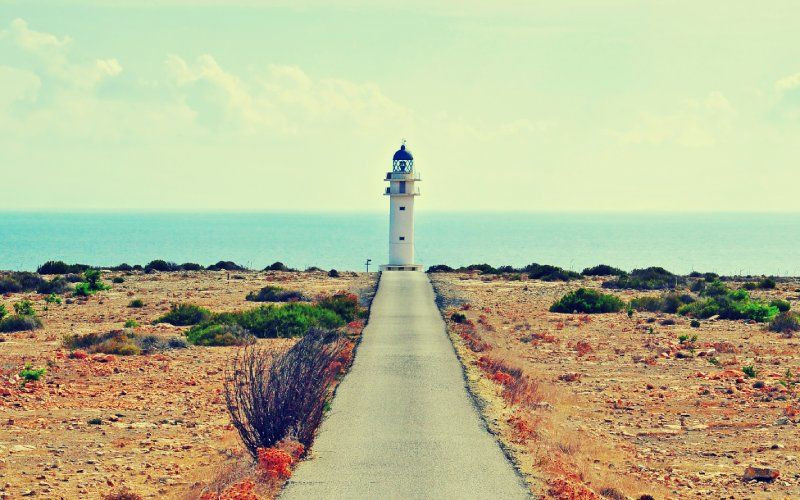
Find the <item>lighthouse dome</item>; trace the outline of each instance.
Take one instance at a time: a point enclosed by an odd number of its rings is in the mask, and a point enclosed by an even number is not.
[[[406,147],[404,143],[394,155],[392,160],[396,161],[401,160],[408,161],[413,160],[413,156],[410,151]]]

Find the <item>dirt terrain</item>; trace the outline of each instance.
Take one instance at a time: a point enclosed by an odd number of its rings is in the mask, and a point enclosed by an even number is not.
[[[118,275],[126,280],[92,296],[85,302],[67,300],[44,311],[43,297],[36,294],[8,294],[0,300],[11,311],[13,303],[26,298],[33,301],[45,326],[41,330],[0,335],[0,498],[99,498],[124,486],[146,498],[179,498],[214,479],[222,465],[243,453],[227,414],[221,390],[224,368],[236,347],[192,347],[139,356],[92,355],[84,359],[71,359],[60,343],[64,335],[120,329],[126,320],[135,319],[142,325],[135,331],[166,336],[179,335],[188,328],[164,324],[152,325],[153,320],[168,310],[171,303],[190,302],[217,312],[256,307],[256,303],[244,301],[246,294],[270,283],[301,291],[309,296],[363,288],[369,280],[364,274],[344,273],[338,279],[321,272],[292,273],[274,272],[221,272],[205,271],[151,274],[104,273],[105,282]],[[17,374],[27,362],[48,369],[43,380],[22,386]],[[294,340],[272,339],[259,341],[276,349],[287,349]],[[137,309],[127,306],[135,298],[143,299],[145,306]]]
[[[559,498],[621,498],[651,495],[655,498],[800,498],[800,435],[797,428],[798,396],[795,388],[800,370],[800,338],[787,338],[766,330],[763,324],[726,320],[702,320],[697,328],[690,327],[690,319],[674,314],[637,312],[629,318],[626,312],[587,315],[548,313],[549,306],[564,294],[579,287],[600,288],[601,278],[556,283],[464,274],[432,274],[432,280],[441,298],[453,340],[466,368],[470,386],[477,397],[490,424],[536,492]],[[789,299],[794,310],[800,308],[800,281],[780,282],[776,290],[751,292],[755,297]],[[769,468],[780,475],[768,481],[745,480],[744,473],[749,466]],[[651,292],[614,291],[624,301]],[[449,319],[454,311],[465,315],[469,324],[458,324]],[[757,372],[752,378],[741,370],[751,364]],[[680,335],[697,336],[694,342],[679,342]]]

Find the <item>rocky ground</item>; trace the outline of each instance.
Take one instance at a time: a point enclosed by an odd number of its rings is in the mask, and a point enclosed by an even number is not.
[[[465,328],[448,320],[452,336],[467,371],[470,386],[479,399],[491,428],[497,433],[536,492],[563,498],[619,498],[651,495],[656,498],[800,498],[800,435],[798,431],[798,394],[795,389],[800,371],[800,340],[767,331],[763,324],[724,320],[704,320],[694,329],[687,318],[666,313],[615,313],[586,315],[549,313],[549,305],[569,291],[581,287],[600,288],[601,278],[568,282],[514,281],[506,278],[461,274],[436,274],[431,276],[445,306],[445,316],[460,311],[475,325],[475,334],[465,334]],[[800,280],[779,283],[777,290],[752,292],[755,297],[787,299],[795,310],[800,309]],[[771,469],[759,472],[780,476],[764,482],[745,478],[749,466]],[[518,369],[526,382],[522,389],[512,391],[505,373]],[[649,292],[612,292],[626,300]],[[741,370],[750,364],[757,370],[752,379]],[[679,342],[680,335],[697,336],[695,342]]]
[[[364,274],[344,273],[338,278],[329,278],[326,273],[203,272],[140,274],[104,273],[104,281],[120,275],[125,281],[82,302],[69,300],[44,310],[43,297],[35,294],[9,294],[0,300],[11,311],[13,303],[26,298],[33,301],[45,325],[42,330],[0,335],[0,498],[97,498],[125,487],[146,498],[171,498],[192,497],[243,451],[229,420],[221,392],[224,368],[236,347],[192,347],[139,356],[114,356],[98,355],[72,360],[60,342],[65,334],[103,332],[121,328],[126,319],[139,321],[138,332],[168,336],[181,335],[186,328],[150,322],[168,310],[171,303],[190,302],[217,311],[229,311],[256,306],[245,299],[246,294],[270,283],[301,291],[310,296],[342,290],[354,291],[368,285]],[[48,369],[43,381],[21,385],[17,374],[26,363]],[[272,339],[259,341],[276,349],[287,349],[292,340]],[[141,309],[127,307],[132,298],[141,298],[145,304]]]

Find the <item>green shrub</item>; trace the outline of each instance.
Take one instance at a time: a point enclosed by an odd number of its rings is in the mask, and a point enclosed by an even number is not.
[[[328,276],[332,278],[338,278],[340,277],[340,273],[335,269],[331,269],[328,273]]]
[[[179,266],[182,271],[200,271],[204,269],[202,265],[196,263],[192,263],[188,262],[184,263]]]
[[[67,292],[70,288],[69,282],[65,278],[58,276],[50,280],[43,280],[36,288],[37,293],[44,294],[61,294]]]
[[[757,374],[757,371],[754,365],[746,365],[742,367],[742,372],[749,378],[755,378]]]
[[[125,321],[124,326],[126,328],[135,328],[141,325],[134,319],[129,319]]]
[[[6,315],[7,317],[8,312],[5,306],[6,305],[0,304],[0,320],[2,320]]]
[[[43,378],[46,373],[46,369],[44,367],[36,368],[33,367],[32,363],[28,362],[30,363],[26,363],[24,367],[19,373],[20,378],[22,378],[22,385],[32,381],[38,381]]]
[[[41,287],[46,287],[49,283],[36,273],[26,272],[11,272],[0,274],[0,293],[14,293],[36,291]]]
[[[707,283],[704,279],[700,279],[691,283],[690,288],[689,286],[690,291],[697,293],[702,293],[705,289],[707,285]]]
[[[711,272],[702,273],[697,271],[692,271],[688,276],[691,278],[701,278],[707,281],[713,281],[719,279],[719,275],[715,273]]]
[[[436,265],[430,266],[426,272],[428,273],[447,272],[454,272],[454,269],[452,267],[442,264],[438,264],[440,265]]]
[[[583,276],[575,272],[565,270],[559,267],[548,265],[541,265],[533,263],[523,268],[523,271],[528,273],[530,279],[538,279],[544,281],[569,281],[573,279],[579,279]]]
[[[779,299],[775,299],[770,302],[770,305],[774,306],[781,312],[786,312],[790,310],[791,306],[791,304],[787,301]]]
[[[30,300],[23,300],[14,304],[13,306],[16,314],[20,316],[35,316],[35,311],[33,305]]]
[[[692,319],[690,322],[690,326],[693,328],[697,328],[701,326],[701,322],[695,319]]]
[[[772,278],[767,277],[758,282],[758,288],[761,289],[775,289],[776,287],[776,281]]]
[[[56,293],[52,293],[46,297],[44,299],[47,304],[61,304],[62,302],[62,298],[55,294]]]
[[[207,309],[193,304],[183,303],[179,304],[172,304],[170,311],[166,313],[156,320],[155,323],[168,323],[177,326],[184,326],[195,325],[210,318],[212,313]]]
[[[635,298],[630,301],[630,306],[637,311],[676,313],[681,306],[694,301],[692,297],[688,295],[680,295],[673,293],[668,293],[661,296],[646,296]]]
[[[187,334],[187,339],[191,344],[203,346],[225,346],[244,345],[251,342],[253,337],[247,330],[236,324],[212,324],[191,328]]]
[[[166,344],[166,349],[182,349],[188,347],[187,341],[181,337],[174,336],[167,339]]]
[[[581,274],[585,276],[617,276],[624,275],[625,271],[605,264],[601,264],[596,266],[584,269]]]
[[[346,292],[339,292],[334,295],[322,298],[318,303],[319,307],[332,311],[346,322],[350,322],[356,319],[359,309],[358,297],[354,294],[350,294]]]
[[[700,292],[701,296],[710,297],[724,296],[728,295],[731,291],[725,284],[718,280],[716,280],[707,284],[707,286]]]
[[[128,307],[133,308],[140,308],[144,307],[144,303],[142,299],[136,298],[138,299],[134,299],[129,302]]]
[[[630,305],[634,310],[639,311],[657,312],[661,311],[663,302],[661,297],[653,296],[644,296],[642,297],[638,297],[630,300]]]
[[[796,313],[785,311],[775,316],[769,324],[769,330],[784,334],[791,334],[800,331],[800,315]]]
[[[25,315],[10,315],[12,316],[7,316],[0,320],[0,332],[5,333],[34,330],[42,327],[42,324],[39,318],[35,316]]]
[[[74,273],[79,274],[90,268],[90,266],[82,264],[67,264],[62,261],[49,261],[38,267],[37,273],[43,275],[60,275]]]
[[[101,271],[96,269],[87,269],[84,273],[82,282],[75,285],[75,294],[81,296],[88,296],[100,291],[109,289],[110,287],[101,281]]]
[[[715,281],[707,287],[704,293],[705,298],[692,303],[681,306],[678,311],[679,314],[702,318],[706,318],[717,315],[723,319],[749,319],[760,322],[770,321],[779,312],[777,307],[751,298],[746,290],[741,289],[732,291],[719,281]]]
[[[243,271],[247,269],[231,261],[220,261],[206,268],[209,270],[214,271],[222,271],[220,270],[229,271]]]
[[[463,313],[455,312],[451,315],[450,319],[455,323],[461,324],[466,323],[467,319],[465,315]]]
[[[100,334],[94,332],[81,335],[77,334],[65,336],[63,342],[65,347],[72,350],[81,349],[91,353],[100,353],[124,356],[146,354],[162,350],[183,348],[187,347],[186,341],[178,337],[172,337],[167,339],[151,334],[138,334],[129,329],[117,330]]]
[[[758,284],[754,282],[746,282],[742,284],[741,288],[752,291],[758,288]]]
[[[76,334],[66,336],[63,342],[64,346],[70,349],[83,349],[90,353],[98,353],[111,354],[123,356],[138,355],[143,352],[137,341],[137,335],[129,330],[116,330],[110,332],[99,334],[94,332],[82,335]]]
[[[302,301],[308,301],[309,299],[299,291],[287,290],[277,286],[269,285],[256,292],[251,292],[246,296],[246,300],[258,302],[279,302]]]
[[[119,276],[112,278],[112,283],[119,284],[121,284],[125,282],[125,280],[123,277]]]
[[[254,336],[261,338],[278,338],[303,336],[311,327],[332,328],[337,328],[343,325],[345,321],[335,312],[317,305],[302,303],[290,303],[281,307],[269,305],[239,312],[215,314],[209,319],[191,328],[186,334],[189,339],[200,330],[215,324],[235,324],[250,332]]]
[[[277,261],[272,264],[264,268],[264,271],[276,271],[291,272],[295,271],[294,269],[290,268],[281,262]]]
[[[180,266],[173,262],[168,262],[164,260],[160,259],[150,261],[150,262],[144,266],[144,271],[150,273],[155,271],[164,272],[172,272],[181,271]]]
[[[570,313],[574,312],[585,313],[604,313],[620,311],[625,305],[623,301],[613,295],[601,293],[595,290],[580,288],[578,290],[568,293],[550,307],[550,312]]]
[[[686,283],[685,278],[676,275],[660,267],[651,267],[642,269],[635,269],[629,274],[624,274],[619,276],[615,279],[603,283],[603,287],[615,289],[661,290],[666,289],[671,289],[678,285],[682,285]]]

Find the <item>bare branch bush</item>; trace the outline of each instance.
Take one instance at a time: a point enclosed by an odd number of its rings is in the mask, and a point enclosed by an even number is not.
[[[287,436],[298,441],[308,449],[313,440],[315,431],[322,419],[325,402],[337,372],[332,366],[343,347],[339,331],[311,328],[303,338],[285,353],[277,354],[256,344],[242,347],[230,364],[226,375],[224,388],[227,407],[233,423],[248,451],[255,460],[258,455],[257,448],[272,447]]]

